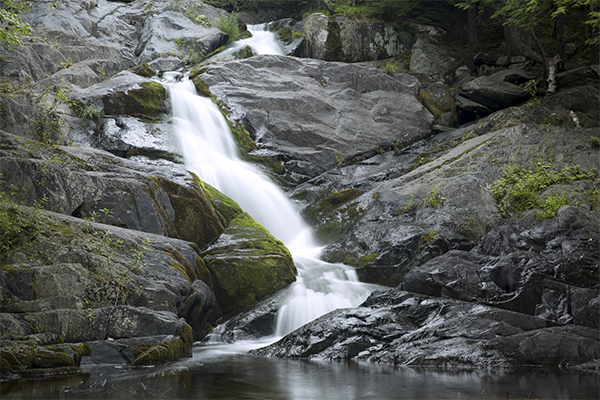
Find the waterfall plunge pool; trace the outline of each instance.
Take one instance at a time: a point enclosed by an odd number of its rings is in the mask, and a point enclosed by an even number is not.
[[[554,371],[523,371],[514,374],[496,375],[461,372],[444,372],[423,369],[397,368],[391,366],[352,362],[334,362],[278,359],[246,355],[245,351],[258,346],[257,342],[247,343],[239,342],[234,345],[195,345],[193,357],[169,365],[139,369],[109,366],[89,369],[74,377],[14,381],[1,384],[1,399],[244,399],[288,399],[292,400],[335,399],[353,400],[374,399],[598,399],[600,377],[596,374]]]

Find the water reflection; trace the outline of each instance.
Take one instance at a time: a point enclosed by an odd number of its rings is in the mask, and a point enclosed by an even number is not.
[[[25,380],[2,384],[2,399],[231,399],[379,399],[598,399],[600,381],[598,375],[541,371],[492,376],[475,373],[452,373],[427,370],[402,369],[372,364],[283,360],[249,356],[243,353],[258,344],[239,344],[234,345],[196,346],[193,358],[166,366],[135,370],[111,367],[94,368],[77,377],[40,380]]]

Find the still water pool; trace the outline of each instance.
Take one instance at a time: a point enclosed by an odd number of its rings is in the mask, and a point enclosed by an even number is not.
[[[600,375],[592,374],[552,371],[527,371],[516,374],[490,375],[475,373],[458,373],[398,368],[373,364],[270,359],[244,354],[249,348],[256,347],[256,343],[246,345],[238,343],[234,345],[196,345],[193,358],[165,366],[134,370],[118,367],[89,368],[77,377],[36,380],[24,380],[2,384],[0,399],[228,399],[314,399],[318,400],[339,399],[526,399],[598,399],[600,394]]]

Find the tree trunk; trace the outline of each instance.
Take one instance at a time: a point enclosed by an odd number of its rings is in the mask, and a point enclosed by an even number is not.
[[[564,45],[564,31],[565,15],[561,13],[556,16],[555,23],[555,34],[557,49],[557,54],[560,56],[561,60],[565,61],[566,57]]]
[[[543,65],[547,70],[547,66],[545,60],[545,55],[535,52],[530,46],[526,45],[525,41],[522,36],[522,32],[517,27],[513,26],[505,25],[504,28],[507,47],[508,58],[507,62],[510,62],[510,56],[515,55],[522,55],[530,59]],[[538,49],[542,49],[537,38],[533,32],[530,32],[534,44]]]
[[[477,32],[477,17],[478,11],[476,5],[472,5],[468,10],[468,44],[475,47],[479,47],[479,44]]]
[[[328,0],[320,0],[327,9],[332,16],[335,14],[335,10],[334,7],[329,4]]]

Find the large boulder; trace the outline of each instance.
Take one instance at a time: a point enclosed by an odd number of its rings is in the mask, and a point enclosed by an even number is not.
[[[514,370],[523,365],[563,366],[597,368],[600,348],[596,329],[575,325],[552,327],[543,319],[473,303],[432,297],[396,290],[374,292],[360,307],[334,311],[298,329],[272,345],[251,352],[255,354],[291,358],[327,360],[356,360],[415,367],[419,366],[493,372]]]
[[[278,156],[292,179],[306,180],[337,166],[362,160],[375,155],[379,150],[395,146],[402,147],[429,135],[433,116],[414,98],[414,85],[406,84],[402,76],[392,76],[367,65],[332,63],[278,56],[257,56],[250,59],[209,66],[205,73],[196,77],[196,82],[201,81],[209,86],[211,92],[226,105],[232,119],[241,121],[260,146]]]
[[[305,41],[303,46],[294,54],[301,57],[314,58],[327,61],[333,61],[354,62],[378,60],[394,56],[406,51],[407,47],[402,43],[400,35],[389,25],[379,21],[353,21],[344,16],[329,17],[320,13],[315,13],[308,16],[303,22],[303,30],[305,34]]]

